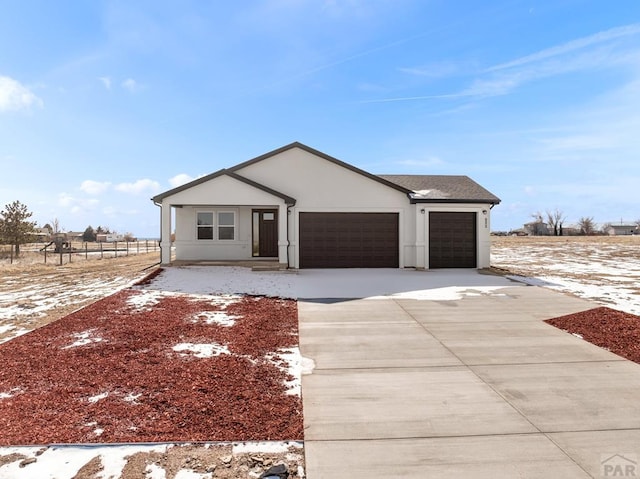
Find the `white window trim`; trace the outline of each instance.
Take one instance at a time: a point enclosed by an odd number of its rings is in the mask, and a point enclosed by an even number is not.
[[[234,210],[216,210],[215,215],[216,223],[215,227],[216,231],[216,237],[218,241],[224,241],[222,242],[231,241],[235,241],[237,238],[237,212]],[[222,213],[231,213],[233,216],[233,225],[219,225],[219,215]],[[226,228],[233,227],[233,239],[220,239],[220,227]]]
[[[238,235],[238,211],[234,209],[230,209],[204,209],[196,210],[194,219],[195,227],[195,240],[198,242],[219,242],[223,243],[228,242],[237,241]],[[202,227],[209,227],[214,229],[213,238],[209,239],[198,239],[198,230]],[[219,213],[231,213],[233,216],[233,225],[219,225]],[[200,213],[208,213],[212,214],[212,225],[199,225],[197,220]],[[224,227],[230,228],[233,227],[233,239],[220,239],[219,228]]]
[[[216,229],[215,223],[216,215],[215,211],[209,210],[197,210],[195,214],[195,237],[196,241],[212,241],[215,239],[215,235],[212,234],[212,239],[203,239],[199,238],[199,232],[200,228],[211,228],[214,232]],[[198,215],[202,213],[210,213],[212,216],[212,223],[209,225],[198,225]]]

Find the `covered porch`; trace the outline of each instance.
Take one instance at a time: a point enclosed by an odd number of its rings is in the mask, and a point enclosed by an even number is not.
[[[289,246],[293,233],[290,229],[289,212],[295,202],[293,198],[230,172],[224,170],[210,177],[206,181],[186,189],[178,188],[155,198],[157,205],[161,207],[161,264],[171,264],[171,247],[175,246],[175,261],[276,261],[285,267],[293,263],[289,257]],[[175,230],[175,236],[172,242],[172,234]]]

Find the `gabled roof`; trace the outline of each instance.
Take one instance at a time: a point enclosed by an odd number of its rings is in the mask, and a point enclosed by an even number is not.
[[[175,194],[224,175],[266,192],[280,198],[288,205],[295,205],[296,201],[294,198],[279,192],[271,188],[239,175],[228,169],[223,169],[190,182],[157,195],[152,198],[155,204],[167,197]]]
[[[500,204],[500,199],[468,177],[463,175],[458,176],[444,175],[379,175],[379,177],[408,189],[412,191],[409,196],[412,203],[442,202],[473,203],[481,203]]]
[[[237,173],[247,167],[292,149],[297,148],[372,180],[406,194],[412,203],[438,202],[461,203],[485,203],[496,204],[500,203],[500,199],[466,176],[428,175],[375,175],[358,168],[298,142],[294,142],[229,168],[223,169],[157,195],[151,199],[157,204],[162,199],[206,182],[220,176],[225,175],[283,199],[287,205],[294,205],[296,200],[265,185],[254,181]]]
[[[372,180],[407,194],[411,193],[411,191],[399,184],[387,180],[380,176],[372,174],[335,158],[320,151],[312,148],[299,142],[294,142],[280,148],[239,164],[228,169],[231,171],[237,171],[256,163],[294,148],[298,148],[358,174],[366,177]]]

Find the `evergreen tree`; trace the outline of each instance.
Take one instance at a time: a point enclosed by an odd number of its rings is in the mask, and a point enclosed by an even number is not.
[[[83,241],[86,242],[95,242],[96,240],[96,233],[90,224],[85,230],[83,234]]]
[[[28,221],[32,214],[28,211],[26,206],[18,201],[14,202],[5,206],[5,209],[0,212],[0,238],[3,243],[13,245],[15,248],[16,257],[20,255],[20,245],[28,242],[33,239],[33,233],[35,232],[36,222]]]

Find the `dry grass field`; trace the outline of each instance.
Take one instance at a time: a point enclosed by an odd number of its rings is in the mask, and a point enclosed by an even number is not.
[[[635,314],[640,314],[640,236],[572,236],[568,237],[492,237],[491,264],[494,268],[506,271],[511,274],[533,279],[533,283],[570,293],[596,302],[603,305]]]
[[[0,343],[63,317],[71,312],[106,296],[143,277],[159,260],[159,251],[154,252],[110,258],[76,261],[59,266],[52,262],[45,264],[39,261],[35,261],[32,255],[27,254],[12,265],[7,262],[0,264]]]

